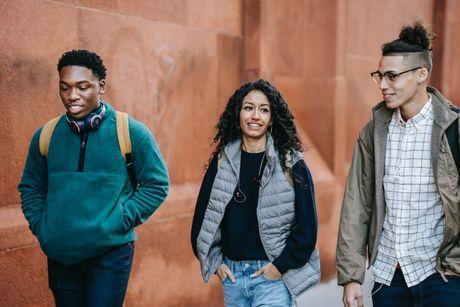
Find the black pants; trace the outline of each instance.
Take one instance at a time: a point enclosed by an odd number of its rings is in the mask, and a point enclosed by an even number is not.
[[[373,294],[372,299],[374,307],[381,307],[385,306],[398,307],[409,307],[413,306],[422,307],[460,307],[460,277],[456,276],[450,276],[446,275],[448,282],[446,283],[438,273],[433,274],[420,283],[415,286],[408,288],[401,270],[397,269],[393,278],[390,287],[376,282],[372,291]]]

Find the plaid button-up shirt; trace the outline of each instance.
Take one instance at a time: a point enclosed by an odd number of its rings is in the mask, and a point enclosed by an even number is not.
[[[431,160],[431,140],[433,121],[431,97],[418,114],[406,122],[402,119],[399,109],[394,112],[390,124],[386,144],[385,171],[383,182],[386,207],[386,211],[381,239],[379,243],[377,256],[374,265],[374,275],[375,281],[390,286],[398,262],[409,287],[416,285],[435,272],[435,262],[437,251],[443,239],[445,224],[443,206],[438,192],[435,183]]]

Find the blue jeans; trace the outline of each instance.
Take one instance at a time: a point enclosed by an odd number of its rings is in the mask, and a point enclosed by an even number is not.
[[[48,264],[49,286],[53,293],[56,305],[66,307],[88,306],[109,307],[122,306],[126,292],[134,254],[134,242],[131,242],[115,247],[106,253],[95,257],[85,262],[73,265],[64,265],[48,257]]]
[[[233,261],[225,258],[224,262],[231,270],[235,278],[235,283],[232,283],[228,277],[222,282],[224,297],[225,307],[259,307],[263,306],[280,307],[287,307],[292,305],[292,301],[290,293],[282,280],[268,280],[262,275],[254,278],[249,276],[270,262],[264,260],[258,261]]]
[[[439,273],[434,273],[420,283],[412,287],[408,288],[401,270],[397,269],[389,287],[376,282],[372,291],[373,307],[389,306],[396,307],[409,307],[413,306],[422,307],[460,307],[460,277],[456,276],[450,276],[446,275],[448,282],[446,283],[442,278]]]

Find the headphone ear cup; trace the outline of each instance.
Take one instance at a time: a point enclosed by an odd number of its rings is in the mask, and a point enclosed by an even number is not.
[[[102,106],[99,113],[92,113],[85,119],[86,123],[86,127],[91,130],[97,130],[100,126],[104,118],[105,112],[105,105],[102,103],[101,102]]]
[[[102,118],[100,114],[92,114],[86,119],[88,120],[87,125],[91,130],[95,130],[99,128],[101,124],[102,120]]]
[[[74,133],[79,134],[80,134],[86,131],[87,130],[86,127],[85,121],[80,121],[68,119],[67,123],[68,121],[69,126]]]

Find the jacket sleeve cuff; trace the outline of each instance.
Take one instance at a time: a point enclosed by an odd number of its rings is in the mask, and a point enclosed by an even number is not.
[[[282,257],[279,257],[275,259],[274,260],[272,263],[277,269],[281,274],[282,274],[286,273],[289,269],[283,262],[283,261]]]
[[[355,282],[361,285],[363,284],[364,280],[364,275],[360,278],[358,278],[354,276],[341,274],[339,273],[337,277],[337,284],[340,286],[344,286],[349,283],[351,282]]]

